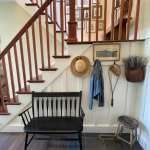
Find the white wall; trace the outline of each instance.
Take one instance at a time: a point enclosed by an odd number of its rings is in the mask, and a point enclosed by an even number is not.
[[[139,140],[144,149],[145,150],[149,150],[150,148],[150,117],[149,118],[150,110],[150,100],[149,102],[150,94],[150,62],[147,67],[147,71],[146,78],[144,83],[140,88],[139,86],[138,93],[139,93],[138,100],[139,101],[137,109],[137,115],[140,121],[140,125],[141,129],[140,132],[140,136]],[[150,46],[150,39],[147,39],[145,43],[144,54],[146,56],[150,57],[150,50],[149,52]]]
[[[12,39],[16,34],[22,27],[25,23],[30,17],[25,11],[14,2],[1,2],[0,5],[0,31],[1,43],[1,47],[2,49],[6,47],[6,46]]]
[[[100,108],[98,107],[96,101],[94,104],[93,110],[89,110],[88,107],[88,93],[90,76],[88,75],[87,77],[83,78],[75,77],[71,72],[69,67],[54,83],[50,85],[47,91],[77,91],[82,90],[83,92],[83,96],[82,105],[86,114],[85,123],[84,121],[85,131],[92,132],[113,132],[112,127],[116,125],[117,117],[121,115],[129,115],[135,117],[136,115],[136,109],[134,109],[138,103],[137,100],[137,92],[136,92],[139,86],[141,86],[141,83],[128,83],[125,78],[124,73],[124,66],[123,66],[122,67],[122,73],[118,83],[114,97],[114,107],[111,107],[110,103],[111,99],[110,84],[108,78],[108,71],[109,65],[113,63],[111,62],[103,63],[104,78],[105,88],[105,106]],[[127,57],[131,55],[139,55],[141,56],[143,52],[143,42],[138,42],[140,43],[122,43],[121,46],[121,61],[117,62],[121,65],[123,65],[122,59]],[[92,65],[93,52],[91,48],[84,54],[84,55],[88,57],[90,60]]]
[[[137,97],[139,102],[137,105],[137,111],[136,116],[139,118],[140,122],[140,126],[141,128],[140,132],[140,136],[139,140],[144,149],[145,150],[150,150],[150,116],[149,118],[150,110],[150,103],[149,99],[150,95],[150,63],[149,63],[147,68],[147,72],[145,81],[142,86],[141,85],[138,89],[138,95]],[[148,0],[144,0],[142,1],[141,2],[142,6],[141,7],[141,11],[140,20],[141,24],[140,25],[140,29],[142,32],[140,36],[145,38],[146,40],[144,46],[144,56],[150,58],[150,22],[149,17],[150,11],[149,7],[150,5],[150,1]]]

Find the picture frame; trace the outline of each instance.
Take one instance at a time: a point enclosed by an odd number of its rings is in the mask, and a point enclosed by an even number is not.
[[[66,6],[70,6],[69,1],[70,0],[66,0]]]
[[[103,31],[104,29],[104,20],[99,20],[99,25],[98,29],[99,31]]]
[[[66,6],[66,15],[69,15],[70,13],[70,7],[68,6]]]
[[[96,19],[97,17],[97,7],[98,6],[94,5],[92,7],[92,19]],[[98,19],[101,19],[103,15],[103,6],[102,5],[98,5],[99,12],[98,10],[99,14],[98,15]]]
[[[97,59],[101,61],[119,61],[120,59],[120,53],[121,45],[118,43],[108,43],[102,44],[98,43],[94,43],[93,46],[93,60],[95,61]]]
[[[81,25],[82,22],[80,21],[78,21],[77,24],[77,29],[79,29],[80,31],[82,24]],[[83,20],[83,30],[85,29],[85,22]]]
[[[84,13],[83,17],[84,15],[84,20],[89,20],[89,7],[84,7],[83,10],[83,15]]]
[[[96,33],[96,22],[95,21],[91,21],[91,33]],[[89,21],[87,21],[86,24],[86,32],[89,33]]]
[[[76,10],[76,19],[79,21],[81,21],[81,7],[77,7]]]
[[[92,0],[92,4],[96,4],[97,2],[97,0]]]
[[[84,0],[83,3],[84,6],[88,6],[89,4],[89,0]]]

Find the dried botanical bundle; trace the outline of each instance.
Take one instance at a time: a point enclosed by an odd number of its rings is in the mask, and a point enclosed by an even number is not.
[[[127,69],[140,69],[138,68],[144,69],[146,66],[148,62],[148,59],[145,57],[135,56],[131,56],[131,57],[124,59],[125,67]]]
[[[132,82],[142,82],[145,78],[145,69],[148,62],[148,59],[145,57],[136,56],[132,56],[124,60],[125,66],[125,73],[127,81]]]

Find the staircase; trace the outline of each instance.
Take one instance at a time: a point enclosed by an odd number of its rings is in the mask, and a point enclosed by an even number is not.
[[[81,0],[81,29],[77,29],[75,24],[77,23],[76,20],[75,13],[73,12],[75,5],[73,7],[74,2],[70,3],[70,19],[67,26],[66,1],[59,1],[59,10],[57,6],[56,1],[50,0],[43,1],[31,0],[30,3],[26,3],[26,6],[31,7],[35,7],[38,9],[31,18],[17,34],[3,51],[0,55],[0,62],[1,66],[2,74],[0,82],[0,127],[3,127],[13,119],[24,109],[30,104],[31,100],[31,91],[44,91],[50,84],[53,81],[68,67],[71,61],[75,56],[82,55],[83,52],[91,46],[90,43],[97,42],[99,41],[98,20],[98,13],[96,16],[97,19],[95,20],[96,26],[96,31],[92,36],[91,27],[89,24],[88,33],[87,36],[83,30],[83,24],[85,21],[83,18],[83,6],[84,8],[83,0]],[[106,13],[105,15],[103,40],[100,42],[112,41],[112,40],[120,42],[122,40],[129,41],[129,28],[128,28],[130,21],[129,19],[131,14],[129,12],[129,16],[126,18],[121,17],[117,25],[111,25],[111,31],[106,32]],[[89,11],[91,11],[91,0],[89,0]],[[135,33],[134,40],[138,40],[137,37],[137,33]],[[58,11],[61,16],[66,16],[58,18]],[[105,5],[105,13],[107,12],[107,5]],[[91,15],[89,15],[89,22],[91,22]],[[84,41],[84,36],[89,37]],[[104,4],[108,4],[106,0]],[[5,89],[4,91],[3,85],[5,85]],[[122,0],[122,6],[124,1]],[[136,22],[139,20],[136,18]],[[114,32],[111,32],[113,28]],[[74,45],[68,45],[70,44],[76,44]],[[137,24],[136,29],[137,31]],[[94,37],[92,40],[93,35]]]

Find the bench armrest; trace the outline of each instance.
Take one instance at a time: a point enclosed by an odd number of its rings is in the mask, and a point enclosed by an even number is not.
[[[80,114],[83,119],[85,116],[85,114],[81,106],[81,114]]]
[[[30,112],[30,110],[32,107],[32,106],[28,108],[18,115],[21,117],[24,124],[25,127],[30,121],[33,117],[32,116]]]

